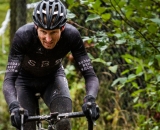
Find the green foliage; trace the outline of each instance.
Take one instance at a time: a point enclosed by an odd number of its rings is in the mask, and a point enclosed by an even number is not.
[[[9,40],[8,38],[9,34],[9,30],[7,27],[7,30],[4,35],[0,36],[0,47],[1,45],[0,50],[0,91],[2,92],[2,86],[4,77],[5,69],[7,61],[8,52],[9,48]],[[9,117],[8,108],[5,101],[2,93],[0,95],[1,100],[0,101],[0,129],[2,130],[6,129],[10,129],[11,130],[12,128],[9,122]],[[0,2],[0,29],[2,24],[2,23],[4,20],[6,16],[7,11],[9,8],[9,0],[5,0],[2,2]],[[7,125],[6,123],[7,121]]]
[[[159,48],[159,25],[160,25],[158,1],[144,0],[143,1],[133,0],[129,1],[125,0],[80,0],[79,7],[84,9],[84,11],[80,10],[80,12],[86,14],[86,18],[82,17],[85,22],[84,26],[91,30],[84,30],[89,34],[84,36],[84,41],[86,41],[90,44],[94,43],[95,47],[99,50],[97,57],[91,56],[94,65],[95,62],[102,66],[105,65],[108,71],[110,67],[111,74],[119,71],[120,65],[115,63],[113,60],[115,56],[119,58],[123,58],[126,63],[122,65],[126,68],[120,73],[119,77],[112,82],[112,89],[114,89],[115,93],[118,93],[120,97],[120,101],[124,100],[126,93],[132,96],[127,96],[132,107],[132,112],[138,114],[137,116],[131,115],[134,119],[135,116],[136,122],[131,124],[137,126],[135,129],[147,129],[148,127],[151,129],[159,129],[159,125],[153,117],[155,113],[160,111],[159,102],[159,71],[160,67]],[[127,47],[126,52],[122,55],[116,55],[117,51],[114,55],[106,54],[107,50],[113,46],[119,47],[121,45]],[[125,115],[123,119],[127,120],[128,124],[134,121],[128,119],[123,109],[119,107],[118,111]],[[69,3],[70,10],[76,14],[76,17],[80,15],[75,11],[73,6],[74,2]],[[81,24],[81,17],[79,17],[79,20],[76,20],[77,23]],[[118,102],[116,98],[114,98],[115,95],[110,93],[109,95],[113,95],[113,99]],[[140,78],[141,85],[136,80]],[[117,121],[121,121],[120,117],[118,117]],[[106,90],[110,92],[110,87]],[[101,73],[109,73],[104,71]],[[120,107],[125,106],[119,104]],[[112,63],[109,65],[106,63]],[[122,126],[121,122],[119,125]],[[115,107],[117,105],[112,105]],[[112,117],[113,121],[115,119]],[[115,129],[114,127],[111,129]]]
[[[83,40],[89,47],[89,49],[94,49],[88,52],[100,81],[100,88],[97,100],[101,110],[101,117],[97,122],[96,129],[107,130],[123,130],[121,129],[145,130],[149,128],[151,130],[158,130],[160,126],[159,122],[156,121],[155,116],[160,110],[160,90],[159,86],[160,78],[159,74],[160,66],[159,41],[160,37],[159,33],[160,27],[160,20],[159,15],[160,11],[159,6],[159,0],[155,1],[151,0],[107,0],[64,0],[63,2],[65,3],[68,9],[68,21],[78,28],[81,33]],[[84,81],[76,67],[73,66],[73,62],[67,62],[65,66],[66,67],[65,71],[69,80],[69,85],[74,105],[72,110],[77,111],[81,110],[82,99],[85,94]],[[85,119],[72,120],[73,129],[86,129],[86,124]],[[1,14],[0,23],[4,20],[6,9],[5,7],[9,7],[6,0],[4,2],[0,2],[0,8]],[[1,54],[0,69],[4,70],[6,62],[6,54]],[[8,115],[0,107],[0,113],[6,117],[5,119],[8,120]],[[31,15],[32,9],[28,13],[28,21],[31,21]],[[2,72],[0,79],[0,83],[2,86],[3,74]],[[4,125],[0,125],[0,129],[7,127]],[[28,3],[38,1],[36,0],[30,0]],[[0,118],[0,122],[4,122],[4,120]],[[1,104],[5,104],[3,100]]]
[[[2,2],[0,2],[0,13],[1,11],[0,15],[1,13],[0,24],[0,28],[1,26],[1,25],[5,18],[6,14],[6,10],[9,9],[9,3],[8,5],[9,1],[10,0],[5,0]]]

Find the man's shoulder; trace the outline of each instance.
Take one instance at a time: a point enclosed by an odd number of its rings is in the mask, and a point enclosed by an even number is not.
[[[17,39],[21,39],[23,42],[28,43],[29,43],[35,39],[36,36],[37,38],[35,28],[33,23],[28,23],[22,26],[16,31],[15,37],[16,41]]]
[[[16,32],[17,33],[24,33],[33,31],[34,27],[34,23],[28,23],[24,25],[19,28]]]
[[[65,28],[65,32],[64,30],[65,34],[72,36],[75,36],[80,34],[77,28],[72,25],[68,23],[66,23]]]
[[[73,24],[66,23],[65,28],[66,30],[73,31],[78,31],[77,28],[72,25]]]

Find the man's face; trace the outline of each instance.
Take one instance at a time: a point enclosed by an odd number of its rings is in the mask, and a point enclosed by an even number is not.
[[[47,30],[46,30],[42,28],[38,27],[37,32],[38,32],[38,36],[44,48],[49,49],[53,49],[59,40],[61,35],[62,30],[61,29]]]

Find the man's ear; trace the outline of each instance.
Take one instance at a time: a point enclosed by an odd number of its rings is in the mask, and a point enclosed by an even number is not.
[[[35,25],[35,29],[38,29],[38,27],[39,26]]]
[[[61,29],[62,32],[65,28],[65,26],[62,26]]]

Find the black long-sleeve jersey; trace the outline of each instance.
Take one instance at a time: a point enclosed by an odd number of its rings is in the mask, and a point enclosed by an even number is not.
[[[20,71],[24,71],[35,77],[42,77],[48,75],[58,69],[62,64],[62,60],[67,54],[67,53],[71,52],[81,71],[85,79],[87,96],[88,95],[93,95],[95,98],[97,95],[99,86],[99,82],[91,64],[91,62],[84,47],[83,42],[79,33],[77,29],[71,25],[67,23],[65,27],[64,31],[62,31],[60,40],[58,42],[54,48],[49,50],[44,48],[41,43],[38,37],[36,28],[35,27],[33,23],[29,23],[19,28],[16,32],[13,40],[12,45],[8,59],[8,63],[7,65],[5,77],[4,79],[3,90],[4,95],[7,102],[9,104],[17,99],[16,95],[15,84],[16,79]]]

